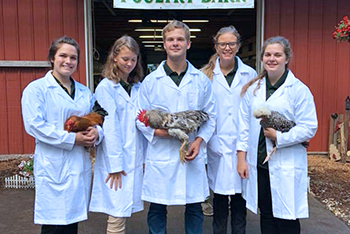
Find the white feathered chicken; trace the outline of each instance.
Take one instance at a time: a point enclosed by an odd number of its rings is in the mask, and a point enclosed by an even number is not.
[[[156,129],[167,129],[170,136],[176,138],[181,141],[181,146],[179,151],[181,164],[185,162],[185,157],[189,144],[189,138],[188,134],[193,132],[198,129],[201,125],[209,119],[208,114],[203,111],[191,110],[173,113],[169,113],[161,110],[152,109],[147,111],[145,110],[140,111],[137,118],[140,122],[144,123],[146,127],[150,126],[151,128]]]
[[[283,132],[287,132],[297,124],[293,121],[289,120],[284,116],[278,112],[276,111],[270,111],[266,106],[253,110],[253,116],[258,119],[261,119],[260,124],[264,129],[268,128],[272,128],[283,133]],[[273,143],[273,148],[267,155],[263,163],[264,164],[270,159],[272,154],[276,151],[276,145],[274,141]]]

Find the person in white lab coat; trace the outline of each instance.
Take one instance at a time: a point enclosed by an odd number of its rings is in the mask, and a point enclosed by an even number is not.
[[[288,67],[291,57],[291,48],[288,40],[283,37],[273,37],[264,42],[261,57],[263,65],[263,70],[256,78],[243,87],[242,92],[243,97],[239,114],[239,138],[237,142],[238,172],[247,183],[243,193],[247,203],[247,208],[256,213],[259,206],[260,211],[261,233],[266,234],[277,233],[290,234],[300,233],[300,225],[299,218],[308,218],[307,185],[307,156],[306,149],[302,143],[310,139],[315,135],[317,128],[317,117],[313,97],[308,87],[295,77]],[[287,132],[276,131],[272,128],[262,129],[259,120],[253,117],[252,112],[264,105],[271,110],[276,111],[295,122],[296,126]],[[274,141],[277,149],[268,162],[263,164],[268,152],[272,149]]]
[[[213,205],[214,210],[212,227],[214,234],[227,233],[227,223],[229,212],[229,206],[231,213],[231,227],[232,233],[240,234],[245,233],[246,221],[246,205],[245,201],[242,197],[242,180],[237,172],[237,160],[235,146],[238,133],[238,120],[237,122],[238,111],[241,99],[240,94],[242,87],[257,75],[254,69],[244,64],[236,54],[240,47],[240,35],[234,26],[228,26],[220,29],[214,37],[215,49],[216,53],[211,57],[209,62],[201,70],[211,79],[214,93],[216,97],[217,118],[216,125],[216,130],[213,135],[208,144],[208,167],[209,187],[214,192]]]
[[[167,59],[161,63],[155,71],[149,74],[141,84],[139,96],[139,105],[142,110],[158,109],[169,112],[176,112],[188,110],[202,110],[209,114],[209,118],[199,129],[196,133],[190,135],[191,143],[186,155],[186,161],[183,165],[179,159],[180,142],[174,138],[170,138],[167,130],[147,128],[138,120],[137,125],[148,141],[147,152],[145,162],[145,172],[142,193],[142,199],[150,203],[147,220],[150,234],[166,233],[166,205],[186,205],[185,216],[185,225],[186,233],[202,233],[203,214],[201,204],[209,194],[208,184],[204,159],[203,150],[215,130],[215,103],[210,80],[186,60],[186,52],[190,47],[190,32],[188,26],[179,21],[174,20],[163,28],[163,45],[167,55]]]
[[[94,177],[91,201],[90,204],[90,211],[95,212],[101,212],[109,215],[107,223],[107,234],[114,233],[125,233],[125,227],[126,217],[130,217],[132,213],[143,210],[143,203],[141,200],[141,193],[143,174],[143,136],[136,127],[135,118],[138,111],[136,103],[138,96],[138,90],[140,85],[140,81],[143,77],[143,70],[141,64],[141,59],[138,43],[131,37],[126,35],[116,40],[109,53],[102,75],[105,77],[98,85],[95,92],[96,98],[100,104],[108,113],[105,119],[103,126],[105,136],[96,159],[96,163],[94,169]]]
[[[24,89],[21,101],[22,105],[22,112],[25,129],[27,133],[34,137],[36,141],[34,163],[35,191],[34,224],[42,224],[41,233],[51,233],[74,234],[78,233],[78,222],[82,221],[87,219],[88,205],[90,198],[91,176],[91,159],[85,147],[90,147],[102,140],[103,132],[101,127],[89,127],[87,131],[75,133],[64,131],[64,121],[72,115],[84,115],[90,112],[93,106],[93,97],[89,89],[74,80],[71,76],[76,70],[79,59],[79,47],[75,40],[64,36],[53,41],[49,51],[48,59],[51,63],[53,70],[48,72],[44,77],[32,82]]]

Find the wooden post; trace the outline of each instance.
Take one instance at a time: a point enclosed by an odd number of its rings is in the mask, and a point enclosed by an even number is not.
[[[338,114],[336,113],[332,114],[331,114],[330,118],[329,129],[329,145],[328,143],[329,147],[331,144],[335,144],[336,142],[335,143],[336,138],[334,137],[335,133],[335,125],[338,118]]]
[[[347,149],[348,137],[349,117],[350,103],[350,98],[348,95],[345,100],[345,110],[344,127],[345,147],[346,150],[342,158],[342,162],[345,163],[348,156],[347,155],[348,147]]]
[[[341,138],[341,134],[340,134],[342,130],[340,129],[341,125],[344,121],[344,114],[339,114],[338,118],[336,122],[337,130],[335,133],[335,143],[336,147],[340,152]]]

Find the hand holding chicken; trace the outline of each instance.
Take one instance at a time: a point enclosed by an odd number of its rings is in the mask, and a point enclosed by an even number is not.
[[[153,109],[147,111],[143,110],[138,114],[137,118],[140,122],[144,123],[146,127],[150,126],[151,128],[156,129],[164,129],[168,130],[169,135],[180,140],[181,146],[179,150],[180,160],[181,163],[184,163],[186,154],[189,144],[189,138],[188,134],[193,132],[196,130],[209,119],[208,114],[203,111],[191,110],[179,112],[171,113],[159,110]]]
[[[264,130],[264,135],[273,140],[273,136],[276,137],[276,133],[273,131],[269,130],[269,128],[282,132],[287,132],[297,124],[293,121],[289,120],[284,116],[278,112],[276,111],[271,111],[266,107],[262,107],[253,111],[253,116],[258,119],[261,119],[260,124]],[[270,159],[272,154],[276,151],[276,145],[274,140],[273,142],[273,148],[267,155],[263,163],[264,164]]]
[[[95,138],[90,135],[95,131],[91,128],[97,125],[103,126],[102,125],[104,120],[104,116],[108,115],[108,114],[96,101],[92,112],[80,117],[75,115],[70,116],[65,122],[64,125],[64,130],[68,131],[69,132],[81,133],[86,131],[88,132],[85,136],[89,137],[95,141]],[[90,151],[90,155],[92,158],[95,157],[95,146],[91,146],[86,148],[89,153]]]

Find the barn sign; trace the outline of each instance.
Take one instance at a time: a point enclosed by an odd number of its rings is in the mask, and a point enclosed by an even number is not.
[[[187,10],[202,9],[219,9],[242,8],[254,8],[254,0],[114,0],[114,8],[139,9],[150,9],[154,10],[159,9]]]

